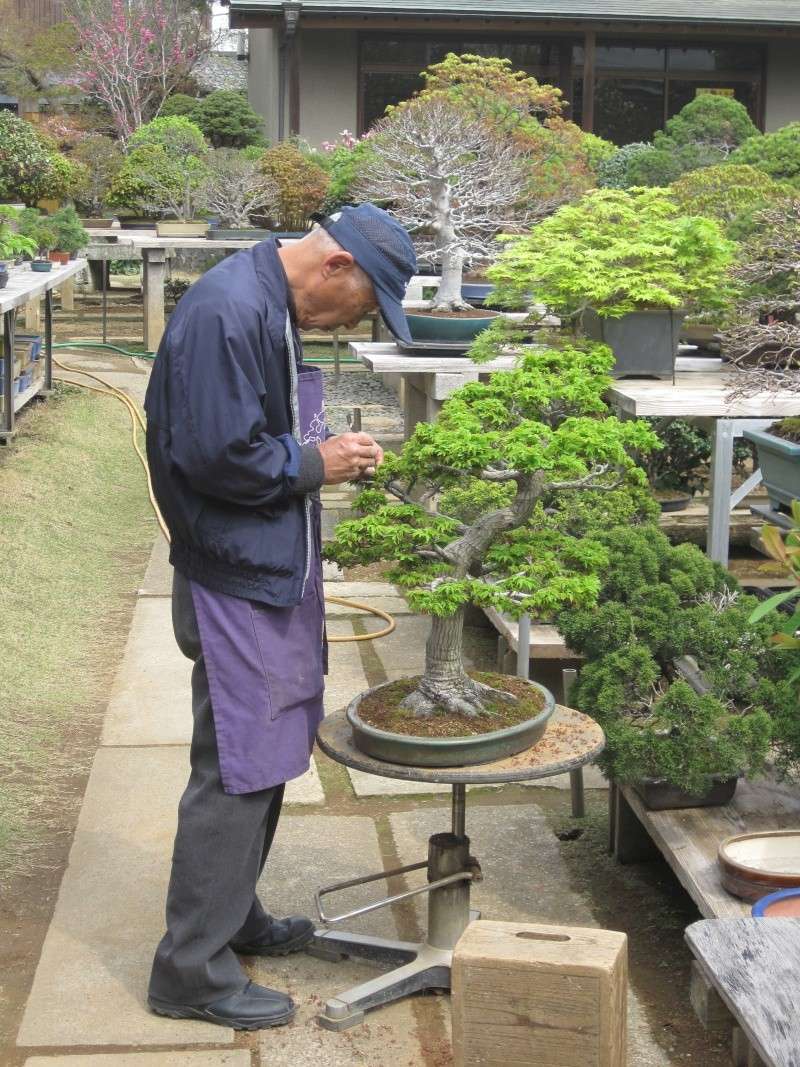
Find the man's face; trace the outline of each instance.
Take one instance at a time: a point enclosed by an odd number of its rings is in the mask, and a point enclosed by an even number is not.
[[[323,260],[313,284],[306,289],[297,307],[298,324],[303,329],[321,329],[354,328],[368,314],[376,310],[378,305],[374,290],[367,278],[354,262],[350,254],[344,251],[331,253]]]

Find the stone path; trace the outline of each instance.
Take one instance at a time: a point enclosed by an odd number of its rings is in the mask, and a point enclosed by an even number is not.
[[[260,1067],[388,1067],[449,1067],[448,999],[439,997],[414,998],[370,1014],[364,1025],[337,1035],[320,1029],[313,1019],[324,999],[376,972],[359,962],[326,963],[305,955],[247,963],[253,980],[291,991],[300,1009],[292,1026],[247,1035],[204,1024],[164,1019],[146,1011],[145,992],[152,953],[161,933],[177,804],[187,776],[190,717],[189,665],[176,649],[171,631],[169,599],[171,575],[164,543],[158,539],[139,592],[127,644],[107,710],[101,744],[94,761],[70,857],[17,1038],[29,1067]],[[446,788],[386,780],[343,769],[318,753],[309,772],[288,786],[285,810],[260,890],[265,905],[276,913],[313,912],[313,892],[321,885],[423,859],[429,833],[449,826]],[[468,828],[487,877],[476,889],[476,904],[493,918],[597,924],[589,904],[570,884],[556,840],[536,800],[547,791],[539,787],[481,790],[468,814]],[[397,617],[397,632],[380,642],[332,643],[325,710],[336,710],[369,685],[420,669],[428,622],[411,614],[398,590],[384,582],[346,582],[336,568],[327,566],[326,592],[381,606]],[[356,928],[385,936],[418,937],[422,927],[422,897],[417,902],[367,915]],[[631,995],[632,1061],[639,1067],[661,1067],[670,1063]],[[381,624],[347,608],[330,606],[329,634],[346,637]],[[335,902],[342,909],[372,900],[383,891],[381,883],[346,893]],[[352,494],[333,488],[322,495],[329,516],[345,514]],[[492,662],[492,634],[478,632],[470,638],[474,661]],[[595,775],[587,785],[603,785]]]

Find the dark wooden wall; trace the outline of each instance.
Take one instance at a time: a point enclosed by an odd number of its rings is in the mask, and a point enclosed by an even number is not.
[[[46,26],[61,21],[64,17],[62,0],[17,0],[17,14],[22,19],[35,22],[41,25]]]

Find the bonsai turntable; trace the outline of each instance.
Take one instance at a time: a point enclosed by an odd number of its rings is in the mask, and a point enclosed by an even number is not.
[[[491,763],[459,768],[417,768],[379,761],[360,752],[353,744],[350,727],[342,711],[325,718],[317,735],[321,749],[335,761],[371,774],[410,781],[445,783],[452,785],[452,815],[450,831],[430,836],[427,860],[396,869],[361,877],[321,888],[315,896],[322,925],[309,949],[313,955],[337,961],[352,956],[390,965],[392,970],[345,991],[328,1000],[318,1022],[327,1029],[343,1030],[363,1021],[365,1011],[426,989],[449,989],[453,948],[470,921],[480,915],[469,908],[471,883],[482,878],[479,862],[469,854],[469,838],[465,835],[466,785],[529,781],[575,770],[595,759],[605,745],[601,729],[590,717],[558,705],[541,740],[533,747],[514,756]],[[424,942],[405,942],[334,930],[330,927],[422,893],[428,893],[428,927]],[[325,914],[322,899],[344,889],[425,869],[428,883],[337,916]]]

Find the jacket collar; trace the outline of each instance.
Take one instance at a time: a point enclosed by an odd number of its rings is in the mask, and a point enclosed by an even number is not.
[[[291,295],[289,291],[287,278],[278,254],[278,243],[276,239],[270,238],[256,244],[251,251],[256,274],[265,294],[267,309],[267,329],[273,350],[279,352],[284,350],[286,314],[290,307]]]

